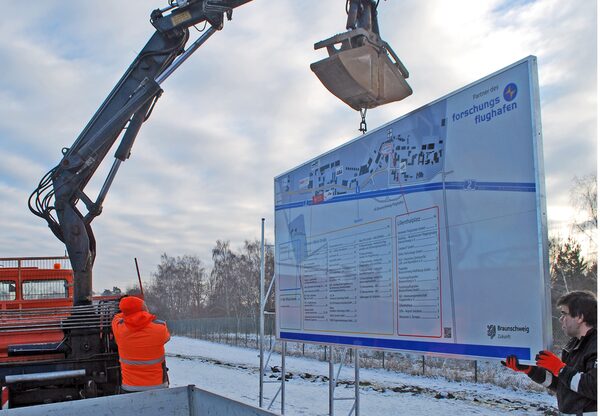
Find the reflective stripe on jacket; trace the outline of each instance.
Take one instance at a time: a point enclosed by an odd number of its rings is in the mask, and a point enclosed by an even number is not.
[[[572,338],[562,351],[561,359],[566,365],[559,373],[558,378],[543,368],[534,366],[528,375],[532,380],[545,386],[557,394],[558,408],[560,414],[571,415],[594,415],[597,410],[597,330],[593,327],[582,339]]]
[[[168,380],[166,372],[164,344],[171,338],[165,321],[155,320],[139,330],[131,330],[125,323],[122,314],[117,314],[113,320],[112,325],[113,332],[119,351],[119,358],[121,366],[122,387],[129,391],[141,391],[156,388],[168,387]]]
[[[168,388],[169,386],[168,382],[165,382],[160,385],[156,386],[131,386],[123,384],[122,385],[121,387],[124,392],[139,392],[157,389],[158,388]]]

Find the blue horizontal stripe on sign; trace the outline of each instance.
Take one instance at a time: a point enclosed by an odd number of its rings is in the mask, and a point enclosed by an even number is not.
[[[306,205],[307,201],[300,201],[302,202],[297,202],[286,204],[280,205],[276,205],[276,210],[284,209],[295,208],[301,207]]]
[[[284,332],[280,332],[280,337],[286,340],[314,342],[326,344],[337,344],[375,348],[379,348],[445,354],[453,354],[466,356],[500,358],[505,358],[510,355],[514,355],[523,360],[531,360],[531,352],[529,348],[523,347],[513,347],[447,343],[405,340],[366,338],[347,336]]]
[[[468,182],[462,181],[464,182],[446,182],[446,189],[457,190],[475,190],[498,191],[506,191],[535,192],[536,188],[535,183],[521,183],[499,182],[477,182],[479,181]]]
[[[415,185],[371,191],[338,195],[328,200],[315,203],[311,200],[302,201],[278,205],[275,206],[275,211],[306,206],[321,205],[353,200],[365,199],[406,194],[420,192],[433,191],[445,189],[450,190],[485,191],[536,192],[536,183],[489,182],[467,181],[460,182],[441,182]]]

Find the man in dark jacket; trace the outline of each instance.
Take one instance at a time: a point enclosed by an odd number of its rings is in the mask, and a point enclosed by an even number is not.
[[[509,356],[502,364],[516,371],[525,373],[534,381],[556,392],[560,415],[597,415],[597,301],[595,296],[592,292],[584,291],[574,291],[563,296],[556,302],[560,312],[560,320],[563,332],[571,338],[562,351],[561,359],[550,351],[540,351],[536,357],[536,366],[520,365],[516,356]]]

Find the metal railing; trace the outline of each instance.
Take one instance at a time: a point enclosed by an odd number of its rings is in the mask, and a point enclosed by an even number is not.
[[[0,258],[0,269],[15,268],[27,268],[50,269],[54,269],[58,264],[60,269],[71,269],[71,265],[68,256],[55,256],[53,257],[8,257]]]

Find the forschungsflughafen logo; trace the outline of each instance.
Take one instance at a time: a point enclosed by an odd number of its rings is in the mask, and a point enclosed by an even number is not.
[[[499,89],[497,85],[477,94],[473,94],[473,99],[474,103],[470,106],[461,111],[453,112],[451,121],[455,122],[471,118],[476,125],[492,121],[498,116],[502,116],[518,108],[517,101],[514,101],[517,96],[518,89],[516,83],[510,82],[504,88],[502,92],[503,102],[501,98]],[[484,101],[480,101],[481,95],[486,96]],[[491,95],[492,90],[496,92],[496,96]]]
[[[503,95],[505,101],[509,102],[516,98],[517,92],[518,91],[517,87],[515,83],[510,83],[504,88]]]

